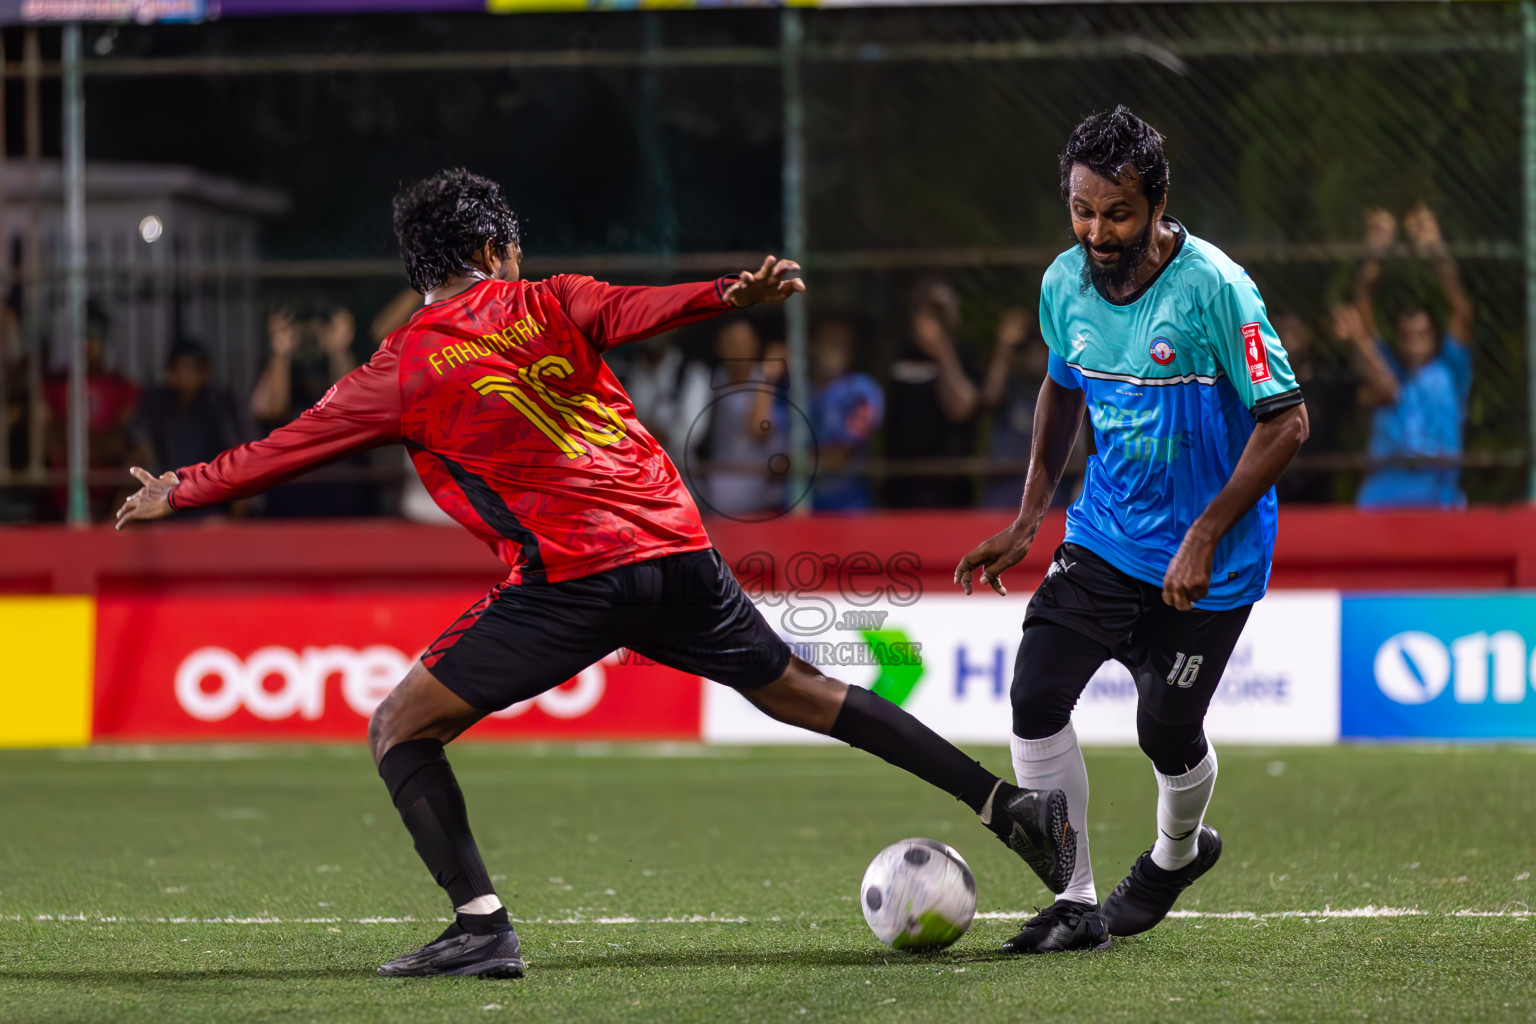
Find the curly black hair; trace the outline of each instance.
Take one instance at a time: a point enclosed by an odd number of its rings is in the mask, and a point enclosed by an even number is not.
[[[1072,132],[1060,157],[1060,181],[1063,197],[1068,197],[1072,167],[1080,163],[1099,176],[1121,184],[1129,171],[1134,170],[1141,180],[1142,190],[1153,209],[1166,197],[1169,179],[1169,166],[1164,152],[1162,135],[1123,105],[1118,105],[1111,111],[1102,111],[1085,118]]]
[[[472,256],[488,243],[504,254],[520,244],[519,220],[508,206],[497,183],[459,168],[442,171],[401,189],[393,200],[393,225],[411,286],[425,294],[456,275],[467,274],[473,269]]]

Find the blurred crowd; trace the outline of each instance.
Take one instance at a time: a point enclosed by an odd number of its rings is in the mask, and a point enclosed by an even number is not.
[[[770,517],[803,502],[832,513],[883,507],[1015,507],[1019,501],[1037,394],[1046,373],[1047,355],[1032,306],[1009,307],[981,322],[967,314],[959,290],[942,278],[924,278],[912,284],[903,309],[880,323],[814,305],[804,368],[793,368],[781,321],[739,314],[614,351],[609,359],[633,399],[637,414],[667,451],[702,504],[711,512],[749,520]],[[1307,399],[1312,431],[1302,457],[1277,487],[1282,502],[1355,503],[1363,508],[1456,508],[1465,505],[1459,474],[1470,390],[1475,312],[1433,212],[1421,204],[1399,215],[1379,208],[1365,212],[1365,253],[1334,300],[1307,309],[1271,304],[1269,314]],[[110,319],[93,304],[87,326],[87,415],[92,471],[118,471],[134,463],[159,471],[204,460],[294,419],[413,313],[420,298],[408,291],[394,298],[360,333],[353,311],[321,295],[295,297],[274,308],[266,320],[267,348],[250,395],[236,395],[213,384],[213,356],[203,340],[175,338],[156,381],[131,381],[113,368]],[[392,514],[426,522],[443,519],[398,452],[365,453],[248,502],[191,513],[204,516],[326,517]],[[41,401],[28,401],[28,375],[9,306],[0,340],[10,467],[19,475],[39,441],[49,469],[66,465],[67,381],[44,375]],[[65,489],[54,480],[44,487],[7,488],[0,518],[61,519]],[[101,521],[126,490],[106,472],[92,473],[92,517]],[[1056,501],[1075,498],[1093,441],[1085,428]],[[795,369],[805,374],[810,402],[803,410],[789,401],[789,381]],[[814,464],[796,466],[791,458],[797,436],[811,439]],[[1387,264],[1416,268],[1418,285],[1388,282]]]

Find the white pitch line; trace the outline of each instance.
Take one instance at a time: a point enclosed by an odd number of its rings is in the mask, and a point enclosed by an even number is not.
[[[1253,920],[1304,919],[1384,918],[1432,916],[1457,917],[1526,918],[1533,916],[1533,911],[1526,909],[1506,909],[1483,911],[1466,909],[1440,913],[1414,908],[1368,906],[1356,908],[1325,908],[1321,910],[1296,910],[1262,913],[1249,911],[1209,912],[1189,910],[1173,910],[1166,917],[1176,919]],[[1022,916],[1016,913],[988,912],[975,915],[979,919],[1001,919]]]
[[[171,924],[281,925],[392,924],[446,923],[453,920],[445,917],[427,918],[378,916],[355,918],[329,917],[303,918],[284,918],[272,916],[174,917],[119,916],[74,913],[32,915],[0,914],[0,921],[109,924],[114,923]],[[1271,912],[1174,910],[1167,917],[1176,919],[1265,921],[1269,920],[1428,917],[1432,916],[1524,919],[1536,916],[1536,912],[1519,905],[1520,909],[1478,910],[1466,909],[1448,912],[1436,912],[1413,908],[1368,906],[1355,908],[1332,908]],[[781,917],[754,919],[739,916],[697,915],[651,918],[619,916],[511,919],[518,924],[582,925],[746,924],[781,922]],[[1028,910],[982,912],[975,915],[976,920],[1013,920],[1033,916]]]

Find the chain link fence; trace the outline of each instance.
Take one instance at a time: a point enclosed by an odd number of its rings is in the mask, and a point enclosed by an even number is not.
[[[524,221],[529,275],[582,270],[619,282],[654,283],[726,273],[802,234],[810,323],[763,321],[765,341],[820,330],[827,319],[844,319],[855,334],[854,363],[886,389],[886,425],[839,474],[872,480],[874,501],[900,505],[945,478],[944,503],[991,501],[1022,479],[1018,417],[1039,365],[1025,355],[998,362],[1006,385],[986,389],[1006,311],[1035,308],[1042,271],[1070,241],[1055,156],[1081,116],[1123,101],[1165,134],[1173,172],[1168,212],[1247,266],[1273,310],[1290,312],[1290,339],[1310,335],[1309,395],[1322,431],[1292,472],[1312,499],[1350,501],[1365,470],[1369,416],[1358,406],[1349,348],[1332,335],[1330,309],[1347,298],[1363,257],[1365,211],[1432,209],[1474,306],[1473,371],[1461,484],[1474,503],[1524,500],[1529,472],[1523,110],[1528,72],[1520,4],[1449,4],[1120,4],[282,19],[173,27],[97,26],[84,30],[91,292],[108,323],[105,365],[150,385],[177,339],[196,338],[213,351],[214,379],[243,405],[267,358],[266,312],[305,303],[347,307],[358,324],[353,358],[367,358],[375,318],[405,286],[389,238],[388,200],[398,183],[446,165],[465,165],[503,181]],[[5,517],[55,517],[62,474],[42,389],[62,368],[56,174],[59,109],[57,29],[6,28],[4,224],[9,289],[1,341],[7,399]],[[982,400],[938,459],[888,443],[907,417],[900,385],[910,362],[909,297],[942,282],[959,297],[958,349]],[[1380,301],[1411,292],[1443,310],[1433,270],[1401,240],[1386,252]],[[689,356],[709,362],[715,333],[701,327],[674,340]],[[397,479],[395,462],[341,470],[349,481]],[[791,375],[801,387],[814,359],[800,358]],[[92,460],[103,487],[116,467]]]
[[[1035,302],[1041,272],[1071,242],[1057,180],[1056,154],[1079,117],[1124,101],[1165,134],[1171,166],[1169,213],[1245,265],[1272,307],[1294,312],[1313,341],[1314,405],[1332,427],[1309,446],[1297,471],[1326,473],[1326,494],[1348,501],[1358,483],[1369,423],[1352,401],[1350,353],[1331,333],[1330,307],[1347,299],[1361,258],[1365,210],[1380,206],[1399,217],[1421,202],[1436,214],[1475,306],[1474,367],[1463,483],[1472,501],[1511,501],[1525,497],[1528,434],[1521,112],[1523,64],[1520,11],[1514,4],[1253,4],[921,9],[890,18],[879,12],[824,13],[807,19],[807,177],[810,242],[819,281],[875,320],[886,360],[900,350],[902,293],[917,277],[942,272],[964,296],[966,342],[984,361],[1003,308]],[[1379,299],[1410,289],[1444,310],[1430,271],[1401,241],[1387,258]]]

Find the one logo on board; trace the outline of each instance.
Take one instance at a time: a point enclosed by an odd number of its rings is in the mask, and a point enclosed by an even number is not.
[[[1160,365],[1166,366],[1176,358],[1176,352],[1170,340],[1164,337],[1157,337],[1153,342],[1150,348],[1150,354],[1153,360]]]

